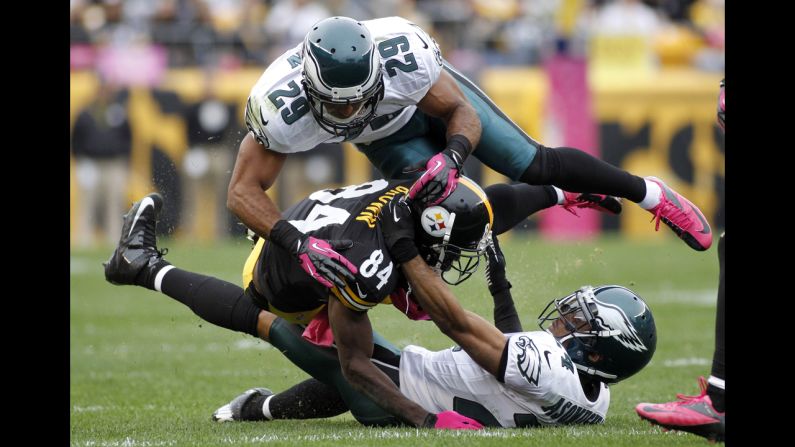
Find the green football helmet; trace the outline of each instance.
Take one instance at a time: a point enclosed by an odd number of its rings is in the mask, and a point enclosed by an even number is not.
[[[550,326],[560,318],[569,334],[556,338],[564,347],[581,374],[592,376],[601,382],[616,383],[633,375],[647,365],[655,352],[657,339],[655,323],[651,311],[645,301],[632,291],[616,284],[596,287],[586,286],[563,298],[552,300],[538,318],[540,328],[551,333]]]
[[[384,86],[380,65],[380,56],[369,31],[361,22],[345,17],[330,17],[315,24],[306,36],[303,45],[303,84],[314,117],[321,127],[336,136],[344,136],[346,140],[353,139],[361,133],[375,115],[378,102],[383,98]]]

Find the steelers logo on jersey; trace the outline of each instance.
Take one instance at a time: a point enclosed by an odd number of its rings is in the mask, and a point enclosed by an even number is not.
[[[421,226],[429,235],[436,237],[443,237],[450,222],[450,213],[445,209],[438,206],[427,207],[422,213],[421,218]]]

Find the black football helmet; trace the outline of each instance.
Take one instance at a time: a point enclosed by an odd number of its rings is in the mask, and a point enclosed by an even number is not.
[[[656,328],[652,313],[645,301],[632,291],[616,284],[596,287],[586,286],[563,298],[552,300],[538,318],[540,328],[551,333],[550,326],[560,318],[569,334],[557,338],[566,348],[569,355],[581,374],[589,375],[604,383],[616,383],[635,374],[648,364],[656,349]],[[599,354],[599,358],[591,357],[592,352]]]
[[[415,221],[415,236],[420,254],[429,265],[441,273],[444,281],[454,286],[467,279],[477,270],[481,257],[491,242],[491,231],[493,224],[493,213],[490,202],[482,188],[469,178],[461,176],[455,190],[443,201],[437,205],[423,208],[418,204],[414,204],[415,212],[418,217]],[[457,271],[457,278],[447,274],[449,270]]]
[[[344,136],[346,140],[353,139],[361,133],[375,115],[378,102],[383,98],[384,86],[380,64],[380,55],[368,29],[361,22],[345,17],[330,17],[315,24],[305,37],[303,48],[303,61],[302,82],[314,117],[322,128],[337,136]]]

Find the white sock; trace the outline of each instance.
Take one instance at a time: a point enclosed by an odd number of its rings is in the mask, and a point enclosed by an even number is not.
[[[269,408],[269,404],[270,400],[275,396],[273,395],[269,395],[263,403],[262,408],[263,415],[269,420],[273,420],[273,417],[271,413]]]
[[[713,376],[709,376],[708,383],[719,389],[725,390],[725,381],[724,379],[720,379]]]
[[[564,203],[565,199],[564,192],[560,188],[553,186],[558,198],[557,203],[559,205]]]
[[[641,208],[646,209],[652,209],[660,203],[660,198],[662,191],[658,184],[647,179],[644,179],[646,186],[647,191],[644,199],[640,202],[638,204]]]
[[[163,279],[166,273],[176,267],[172,265],[167,265],[157,272],[155,279],[154,284],[155,291],[162,292],[161,288]]]

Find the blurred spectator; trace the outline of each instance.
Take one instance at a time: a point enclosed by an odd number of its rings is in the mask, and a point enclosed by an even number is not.
[[[202,0],[158,0],[156,12],[153,18],[152,37],[154,42],[167,45],[173,50],[169,53],[171,66],[196,65],[203,65],[212,61],[215,55],[215,43],[216,37],[212,24],[212,16],[206,2]]]
[[[692,62],[694,66],[701,69],[716,72],[725,72],[725,0],[698,0],[688,9],[690,21],[703,37],[705,45],[695,56]]]
[[[271,43],[269,57],[266,65],[289,49],[302,42],[307,33],[314,24],[323,19],[333,15],[324,5],[312,0],[277,0],[267,17],[264,25],[266,35]]]
[[[118,229],[122,224],[122,215],[128,207],[126,196],[129,160],[131,149],[131,133],[127,114],[126,91],[101,79],[96,99],[78,114],[74,128],[72,138],[72,149],[76,162],[77,182],[81,201],[76,244],[82,247],[89,247],[97,244],[94,237],[97,225],[101,224],[102,233],[108,243],[112,245],[116,243]]]
[[[185,197],[182,219],[187,235],[193,239],[208,240],[217,237],[225,237],[230,234],[229,225],[231,216],[226,207],[226,194],[234,161],[235,142],[231,141],[237,128],[235,118],[235,107],[219,100],[214,91],[214,74],[210,71],[206,71],[204,81],[204,91],[202,99],[186,109],[186,117],[189,149],[183,164],[184,173]]]
[[[593,25],[595,31],[600,33],[612,35],[633,35],[651,37],[658,31],[661,23],[656,11],[639,0],[614,0],[605,4],[598,10]]]
[[[240,47],[241,52],[240,56],[243,63],[259,66],[263,66],[267,61],[267,48],[268,40],[265,35],[263,25],[268,12],[268,8],[262,0],[242,0],[239,5],[238,20],[235,30],[236,36],[236,42]]]
[[[598,8],[590,19],[591,47],[591,59],[592,67],[601,71],[609,70],[617,75],[646,74],[658,68],[658,59],[654,49],[655,39],[662,27],[664,22],[653,9],[639,0],[613,0]]]

